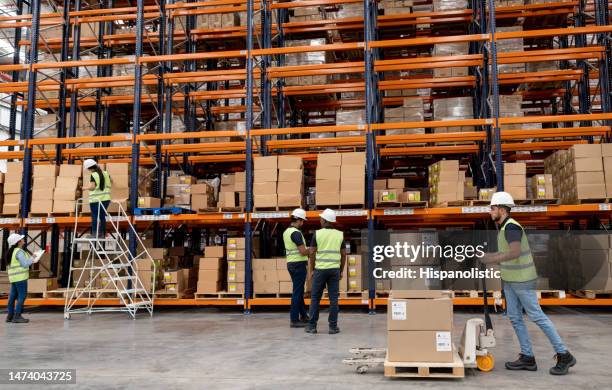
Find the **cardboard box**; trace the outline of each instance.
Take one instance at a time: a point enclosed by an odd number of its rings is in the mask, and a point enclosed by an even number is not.
[[[243,172],[236,172],[234,176],[235,176],[234,187],[234,191],[246,191],[246,172],[242,171]]]
[[[504,188],[509,187],[526,187],[526,177],[523,175],[504,175]]]
[[[321,166],[325,166],[329,167],[333,166],[340,167],[342,164],[342,154],[338,153],[320,153],[317,157],[317,167]]]
[[[341,153],[341,165],[348,165],[365,167],[366,159],[366,154],[363,152],[349,152],[345,153]]]
[[[327,166],[317,165],[316,172],[316,180],[329,180],[340,181],[341,173],[341,166]]]
[[[287,181],[283,182],[279,181],[277,185],[277,194],[284,194],[301,195],[302,193],[302,181]]]
[[[355,178],[363,180],[365,183],[365,177],[364,168],[360,166],[344,165],[342,166],[341,167],[341,181],[351,178]],[[319,177],[318,174],[317,177]]]
[[[45,191],[49,193],[49,196],[52,196],[52,191],[49,191],[54,189],[56,185],[56,177],[54,176],[52,176],[47,177],[34,177],[33,180],[33,189],[36,190],[44,189]]]
[[[569,148],[570,153],[572,158],[593,158],[602,156],[602,144],[575,144]]]
[[[51,213],[53,210],[53,200],[41,200],[33,199],[31,202],[30,213],[39,214],[44,214]]]
[[[403,190],[405,186],[405,179],[403,178],[391,178],[387,179],[387,189],[396,189]]]
[[[329,193],[340,192],[340,181],[338,180],[325,180],[317,179],[316,182],[316,192],[319,193]]]
[[[593,199],[602,198],[606,197],[606,190],[605,183],[600,183],[598,184],[581,184],[576,187],[574,192],[572,198],[577,199]]]
[[[32,189],[32,200],[52,200],[53,198],[53,187],[48,187],[50,188],[38,188]]]
[[[129,176],[129,164],[125,163],[106,163],[106,170],[113,180],[115,176]]]
[[[574,159],[571,165],[573,172],[586,172],[603,171],[603,161],[601,157],[590,157],[586,158],[578,158]]]
[[[253,197],[254,203],[254,207],[256,208],[275,207],[278,205],[277,200],[277,195],[275,194],[265,194],[261,195],[256,193]]]
[[[420,191],[404,191],[406,192],[402,192],[399,196],[399,201],[403,203],[412,202],[416,202],[421,201],[421,195]]]
[[[275,259],[253,258],[252,261],[252,266],[253,270],[276,270],[277,268],[277,260]]]
[[[440,331],[434,330],[432,331],[389,331],[387,339],[388,343],[387,356],[388,360],[394,362],[453,362],[452,339],[451,332],[446,330]]]
[[[448,298],[426,299],[410,299],[390,298],[388,302],[387,329],[391,331],[394,330],[443,330],[452,331],[453,306],[452,300]]]
[[[191,194],[207,194],[213,192],[213,190],[208,184],[204,183],[200,183],[198,184],[192,184],[191,187]]]
[[[340,203],[340,193],[338,192],[334,192],[326,193],[316,191],[316,203],[317,205],[326,206],[330,206],[339,205]]]
[[[374,190],[382,190],[387,189],[387,179],[375,179],[374,182]]]
[[[281,294],[291,294],[293,291],[293,286],[292,282],[283,281],[279,281],[279,291],[277,291]]]
[[[504,187],[505,192],[509,193],[513,198],[513,199],[522,200],[527,199],[527,196],[526,187],[522,186],[524,187]]]
[[[111,176],[112,186],[113,189],[124,188],[129,188],[129,176],[125,175],[114,175],[116,176]]]
[[[504,176],[507,175],[521,175],[526,176],[526,163],[504,163]]]
[[[342,177],[340,184],[340,188],[341,192],[350,191],[364,191],[365,185],[365,181],[363,177],[359,177],[359,178]]]
[[[612,143],[603,143],[605,144],[601,144],[601,149],[603,158],[604,157],[612,157]]]
[[[278,171],[275,169],[267,169],[265,170],[255,170],[254,173],[254,177],[253,182],[256,183],[261,183],[276,182],[278,178]]]
[[[81,165],[67,164],[61,164],[59,170],[59,176],[64,177],[75,177],[79,178],[82,176],[83,170],[84,169]]]
[[[227,268],[228,272],[237,271],[244,271],[245,269],[245,261],[243,260],[228,260],[227,263]]]
[[[218,195],[218,201],[217,206],[220,207],[229,207],[227,208],[237,207],[236,198],[235,192],[219,192]]]
[[[17,204],[13,203],[8,203],[5,201],[2,208],[4,214],[14,214],[16,215],[20,213],[20,205],[18,202]]]
[[[201,257],[199,260],[199,270],[207,270],[209,271],[214,270],[218,270],[222,269],[224,264],[224,260],[222,258],[218,257]]]
[[[302,158],[298,156],[278,156],[278,170],[302,170],[303,166]]]
[[[277,205],[280,207],[301,207],[302,205],[302,195],[301,193],[291,194],[281,194],[280,192],[277,196]]]
[[[380,203],[395,203],[399,202],[399,195],[402,191],[395,189],[391,190],[382,190],[378,193],[377,202]]]
[[[232,270],[227,272],[227,279],[228,283],[235,282],[244,282],[245,280],[245,271],[243,270]]]
[[[280,183],[281,182],[293,182],[302,183],[303,171],[302,169],[280,169],[278,172],[278,177],[277,181]]]
[[[190,184],[194,184],[198,181],[197,180],[196,178],[189,175],[179,175],[175,176],[169,176],[167,180],[167,184],[169,185]]]
[[[47,291],[56,290],[58,287],[58,283],[56,278],[46,278],[34,279],[30,278],[28,281],[28,293],[46,293]]]
[[[211,194],[191,194],[191,206],[192,210],[200,210],[209,208],[214,206],[214,196]]]
[[[244,249],[245,247],[246,242],[245,237],[230,237],[232,238],[227,238],[227,242],[226,245],[228,249],[236,250],[237,249]]]
[[[5,194],[21,194],[22,187],[21,184],[22,184],[20,179],[19,181],[8,181],[4,183],[4,187],[3,192]]]
[[[141,208],[157,208],[161,207],[161,203],[159,198],[149,197],[139,197],[138,200],[138,207]],[[129,198],[129,193],[128,196]]]
[[[254,170],[278,170],[278,160],[277,156],[259,156],[253,158]]]
[[[220,291],[222,287],[221,286],[221,281],[213,279],[206,279],[198,278],[197,287],[196,292],[200,294],[214,294]]]
[[[231,282],[233,283],[228,283],[228,285],[227,292],[230,293],[240,294],[244,294],[244,290],[245,284],[243,283]]]
[[[223,246],[206,246],[204,249],[204,257],[209,258],[220,258],[224,257],[225,253],[225,247]]]
[[[33,165],[33,177],[51,177],[55,178],[56,177],[59,171],[59,167],[56,165],[49,165],[35,164],[37,165]]]
[[[53,204],[53,213],[74,213],[75,211],[76,201],[74,200],[60,200],[54,199]]]
[[[243,249],[233,249],[227,248],[227,260],[244,260],[245,258],[245,250]]]

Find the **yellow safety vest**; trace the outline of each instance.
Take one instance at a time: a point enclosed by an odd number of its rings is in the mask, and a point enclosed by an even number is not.
[[[315,236],[317,247],[315,262],[315,269],[339,269],[341,264],[341,249],[343,242],[343,234],[340,230],[323,228],[316,231]]]
[[[8,277],[10,283],[14,283],[30,279],[29,278],[29,268],[25,267],[22,267],[18,259],[17,258],[17,254],[19,251],[23,251],[26,257],[29,258],[29,254],[21,249],[17,249],[13,251],[10,264],[7,268]]]
[[[505,237],[505,229],[508,224],[513,224],[517,226],[522,230],[521,243],[521,252],[518,258],[505,261],[500,263],[501,277],[503,281],[510,282],[525,282],[537,279],[537,274],[527,237],[521,225],[510,217],[507,222],[501,228],[498,235],[498,251],[503,252],[509,252],[509,245]]]
[[[283,235],[283,239],[285,247],[286,256],[287,262],[294,262],[307,261],[308,257],[300,254],[298,247],[291,238],[291,235],[295,232],[299,232],[305,245],[304,235],[296,228],[291,226],[284,231]]]
[[[111,181],[108,172],[103,171],[103,178],[105,185],[103,190],[100,189],[100,178],[98,172],[93,172],[91,175],[94,181],[96,186],[94,190],[90,191],[89,198],[89,203],[94,203],[106,201],[111,201]]]

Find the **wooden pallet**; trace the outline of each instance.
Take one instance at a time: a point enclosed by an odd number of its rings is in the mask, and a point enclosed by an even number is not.
[[[376,204],[376,208],[427,208],[428,206],[428,202],[426,201],[413,201],[409,202],[380,202]]]
[[[291,298],[293,294],[289,293],[255,293],[253,294],[254,298]]]
[[[470,205],[470,201],[466,200],[458,200],[456,201],[451,201],[443,202],[436,204],[432,205],[431,207],[441,208],[452,207],[459,207],[468,206]]]
[[[602,298],[611,298],[612,296],[612,291],[608,290],[572,290],[571,293],[576,296],[583,298],[591,299]]]
[[[548,298],[565,299],[566,297],[566,292],[563,290],[537,290],[537,299]]]
[[[445,378],[456,379],[465,377],[465,369],[462,361],[456,349],[453,346],[453,362],[445,363],[421,362],[390,362],[387,355],[384,362],[384,377],[396,377],[400,378],[405,377],[436,378]]]
[[[490,200],[468,200],[469,203],[467,204],[470,206],[489,206],[490,204]]]
[[[549,199],[532,199],[530,204],[533,205],[553,205],[558,204],[560,203],[559,199],[555,198],[551,198]]]
[[[343,291],[339,292],[339,299],[345,299],[356,298],[367,299],[368,297],[368,291]],[[322,295],[322,299],[329,299],[329,295],[327,290],[325,290]]]
[[[212,213],[213,213],[236,212],[234,213],[244,212],[244,208],[238,207],[209,207],[207,208],[201,208],[195,211],[199,214]]]
[[[186,289],[188,290],[172,292],[174,291],[155,291],[154,296],[155,298],[168,299],[182,299],[192,297],[194,293],[194,289]]]
[[[277,211],[291,211],[297,208],[299,208],[302,206],[276,206],[274,207],[260,207],[254,208],[255,213],[256,212],[264,212],[268,211],[272,212]]]
[[[611,203],[611,199],[609,198],[594,198],[590,199],[580,199],[571,201],[574,202],[571,204],[596,204],[605,203],[603,204]]]
[[[376,291],[376,297],[379,298],[385,298],[389,297],[389,291]]]
[[[453,294],[453,298],[484,298],[484,291],[480,290],[457,290],[452,292]],[[487,290],[487,297],[496,298],[501,298],[502,294],[500,290]]]

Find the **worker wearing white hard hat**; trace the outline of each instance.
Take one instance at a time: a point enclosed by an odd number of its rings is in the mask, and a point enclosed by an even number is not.
[[[325,209],[320,215],[321,228],[315,232],[311,242],[311,254],[310,269],[313,274],[310,313],[310,319],[305,331],[309,333],[317,333],[317,325],[319,314],[319,306],[323,291],[327,286],[330,304],[328,321],[329,327],[329,334],[336,334],[340,332],[337,325],[339,308],[338,304],[339,292],[339,285],[346,261],[346,252],[344,248],[344,239],[343,232],[334,228],[333,224],[336,223],[336,213],[330,209]]]
[[[95,160],[91,159],[84,160],[84,166],[90,173],[89,185],[87,189],[89,192],[89,205],[91,212],[91,232],[94,237],[104,237],[106,226],[106,212],[110,204],[111,198],[111,189],[112,183],[111,178],[108,172],[102,170]]]
[[[9,281],[11,285],[10,293],[8,303],[8,314],[6,320],[7,323],[26,323],[30,321],[22,316],[24,303],[27,295],[27,290],[29,275],[29,267],[33,264],[38,262],[44,251],[40,251],[33,255],[25,246],[25,236],[17,233],[13,233],[7,238],[7,243],[9,248],[6,254],[5,259],[7,266],[7,272]]]
[[[294,328],[305,327],[308,320],[308,317],[304,300],[304,285],[307,277],[308,251],[305,239],[301,230],[306,219],[306,211],[300,208],[291,211],[291,221],[290,225],[283,233],[283,239],[287,263],[287,268],[292,281],[292,294],[290,314],[290,327]]]
[[[537,273],[526,234],[522,226],[510,216],[511,210],[515,205],[513,198],[508,192],[497,192],[492,195],[490,215],[492,219],[499,227],[497,242],[498,252],[485,254],[481,261],[485,264],[499,264],[504,293],[506,300],[508,318],[511,322],[520,344],[520,353],[518,359],[505,364],[506,369],[536,371],[537,366],[527,328],[523,319],[523,310],[527,313],[528,317],[539,326],[551,343],[556,353],[556,365],[549,370],[551,375],[564,375],[568,373],[569,368],[576,364],[576,359],[568,350],[558,333],[553,323],[542,310],[539,304],[536,290],[537,280]]]

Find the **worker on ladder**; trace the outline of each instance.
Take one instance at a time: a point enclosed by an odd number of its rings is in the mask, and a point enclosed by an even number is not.
[[[330,209],[325,209],[320,215],[321,228],[315,232],[311,242],[311,251],[309,269],[313,273],[309,324],[304,328],[307,333],[317,333],[317,323],[319,315],[319,307],[325,285],[327,287],[330,305],[328,321],[329,325],[329,334],[338,334],[340,330],[337,325],[339,307],[338,303],[339,295],[339,284],[346,261],[346,252],[344,248],[344,237],[342,232],[334,228],[332,224],[336,223],[336,213]]]
[[[283,233],[283,238],[287,262],[287,268],[292,281],[292,295],[290,313],[290,327],[293,328],[305,327],[308,322],[308,317],[304,300],[304,287],[308,271],[308,256],[309,252],[306,246],[304,237],[300,229],[306,220],[306,213],[304,209],[299,208],[292,211],[291,216],[291,224]]]
[[[101,169],[95,160],[91,159],[84,160],[84,167],[90,171],[90,183],[88,188],[89,192],[89,204],[91,211],[91,233],[93,237],[105,238],[106,224],[106,210],[108,210],[111,198],[111,190],[112,182],[109,174]]]
[[[490,206],[490,214],[492,219],[499,227],[497,243],[499,252],[486,254],[481,260],[484,264],[500,264],[501,277],[506,301],[507,313],[519,341],[521,351],[517,360],[505,364],[506,369],[536,371],[537,366],[527,328],[523,319],[523,309],[527,313],[528,317],[539,326],[548,338],[555,349],[556,365],[549,370],[551,375],[566,375],[571,367],[576,364],[576,360],[565,346],[554,325],[542,310],[539,304],[536,291],[537,274],[527,237],[522,226],[510,216],[511,208],[515,206],[512,196],[505,192],[498,192],[492,195]]]
[[[6,259],[8,278],[11,285],[8,303],[8,314],[6,318],[6,322],[19,323],[29,323],[28,319],[23,318],[22,313],[24,304],[27,294],[29,274],[29,267],[33,264],[38,262],[44,251],[40,251],[33,255],[25,246],[25,236],[17,233],[12,233],[8,238],[7,242],[9,248],[6,254]]]

